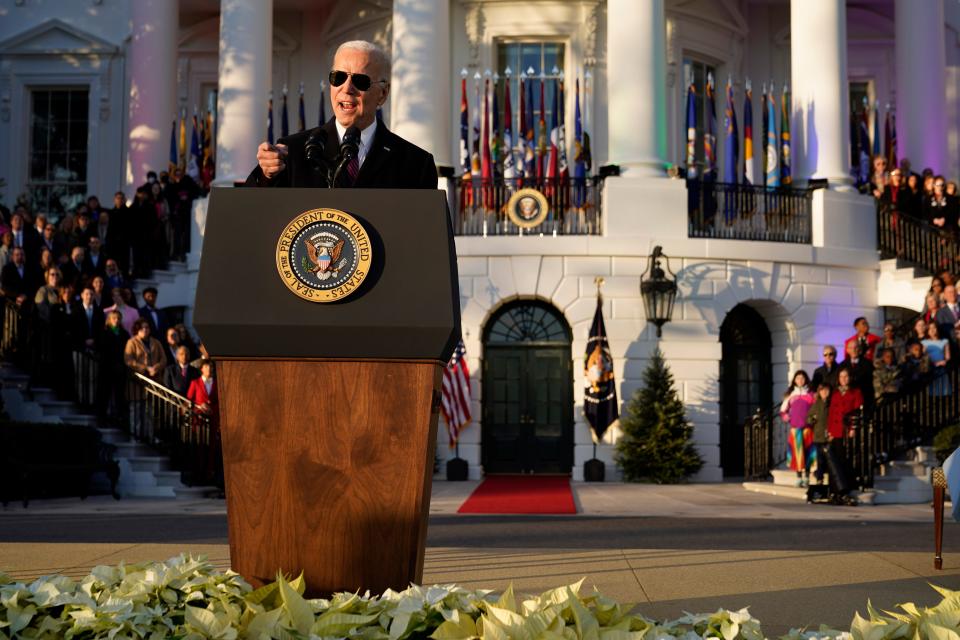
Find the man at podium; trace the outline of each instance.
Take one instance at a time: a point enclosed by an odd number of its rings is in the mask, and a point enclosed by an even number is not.
[[[260,144],[257,151],[258,166],[249,175],[245,185],[257,187],[326,187],[332,184],[337,187],[436,189],[438,177],[434,160],[431,154],[394,134],[376,117],[376,110],[386,101],[390,91],[391,59],[381,48],[370,42],[357,40],[344,43],[337,49],[329,77],[331,103],[334,117],[321,126],[278,139],[275,145],[265,142]]]

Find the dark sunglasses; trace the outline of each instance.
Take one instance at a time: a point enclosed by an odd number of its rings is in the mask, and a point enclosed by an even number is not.
[[[373,81],[369,75],[363,74],[351,73],[339,70],[332,70],[329,75],[329,82],[332,87],[338,87],[345,83],[348,78],[352,78],[352,83],[359,91],[364,92],[370,89]],[[386,84],[386,80],[379,80],[378,83]]]

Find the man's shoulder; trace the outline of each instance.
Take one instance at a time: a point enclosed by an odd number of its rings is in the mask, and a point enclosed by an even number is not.
[[[378,132],[383,145],[400,151],[408,157],[419,157],[425,159],[432,158],[432,154],[413,143],[407,140],[380,124],[379,127],[382,127],[382,132]]]

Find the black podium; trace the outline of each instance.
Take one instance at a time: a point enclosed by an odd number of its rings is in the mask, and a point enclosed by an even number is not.
[[[232,567],[255,586],[274,580],[278,571],[291,575],[305,574],[308,596],[323,596],[335,591],[400,589],[421,580],[443,368],[460,336],[460,314],[455,252],[444,192],[412,190],[216,189],[211,193],[193,323],[218,367],[221,426]]]

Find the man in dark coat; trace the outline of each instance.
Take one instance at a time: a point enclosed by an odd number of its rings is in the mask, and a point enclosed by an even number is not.
[[[385,101],[389,93],[390,58],[373,43],[354,41],[345,43],[336,52],[330,77],[330,96],[334,117],[322,126],[279,139],[276,145],[262,142],[257,153],[258,165],[247,179],[247,186],[270,187],[323,187],[327,185],[327,170],[313,168],[307,158],[306,147],[309,140],[324,139],[323,163],[332,168],[337,168],[341,143],[347,130],[355,126],[360,132],[357,161],[344,166],[337,181],[338,187],[437,189],[437,171],[432,155],[389,131],[376,117],[376,111]]]
[[[70,333],[74,341],[74,346],[77,350],[94,349],[104,328],[105,318],[103,311],[95,304],[93,287],[85,286],[81,292],[79,301],[74,303],[74,308],[69,315],[72,324]]]
[[[38,286],[38,281],[33,270],[27,265],[24,249],[16,246],[11,253],[11,260],[0,271],[0,283],[4,296],[21,304],[26,301],[31,300]]]
[[[188,347],[182,345],[177,348],[175,361],[165,369],[163,381],[164,386],[185,397],[192,381],[200,377],[200,371],[190,364],[190,351]]]

